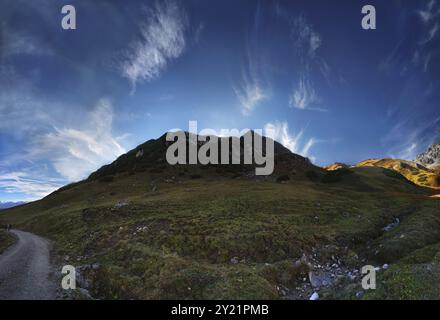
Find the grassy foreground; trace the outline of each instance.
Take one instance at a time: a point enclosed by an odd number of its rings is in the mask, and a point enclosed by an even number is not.
[[[15,237],[5,231],[0,229],[0,255],[5,251],[13,244],[14,244],[16,240]]]
[[[306,299],[315,289],[310,284],[309,273],[326,269],[335,276],[331,286],[321,287],[320,298],[352,299],[356,297],[386,299],[439,299],[440,227],[439,199],[431,198],[433,191],[415,186],[400,176],[393,175],[386,169],[371,167],[354,168],[344,172],[321,176],[314,174],[299,176],[293,171],[278,179],[262,180],[244,177],[224,177],[216,175],[213,168],[187,173],[186,169],[177,167],[161,172],[121,173],[71,186],[34,203],[5,211],[0,220],[47,237],[55,241],[58,258],[76,266],[94,264],[97,268],[87,273],[90,294],[95,297],[117,299]],[[388,263],[389,268],[379,272],[377,290],[365,292],[360,288],[361,278],[351,275],[367,263],[378,267]],[[400,223],[391,230],[383,230],[397,218]]]

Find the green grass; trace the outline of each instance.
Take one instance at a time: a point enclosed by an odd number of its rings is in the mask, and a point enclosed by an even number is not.
[[[0,230],[0,254],[1,254],[7,250],[11,245],[15,243],[16,240],[15,237],[3,230]]]
[[[120,299],[278,299],[277,286],[282,285],[294,288],[297,281],[307,275],[308,269],[293,263],[305,253],[310,253],[316,248],[332,245],[338,248],[350,247],[348,254],[363,257],[371,263],[393,263],[410,275],[420,262],[409,258],[419,250],[427,250],[427,256],[434,253],[429,247],[440,241],[440,224],[436,200],[428,198],[432,193],[386,173],[380,168],[354,168],[351,173],[323,179],[318,174],[292,174],[280,184],[274,179],[262,180],[248,179],[241,176],[224,178],[218,175],[214,168],[186,172],[180,168],[170,168],[163,172],[119,173],[113,174],[111,179],[101,179],[73,185],[38,202],[5,211],[0,220],[55,240],[57,255],[69,255],[74,262],[79,256],[81,264],[98,262],[102,267],[93,282],[92,294],[98,297]],[[383,295],[425,298],[415,287],[408,294],[401,291],[401,281],[393,277],[383,279]],[[400,217],[402,222],[397,228],[386,234],[381,229],[396,217]],[[353,265],[358,268],[365,263],[353,259]],[[128,202],[128,206],[114,207],[120,201]],[[380,254],[374,254],[376,248],[380,248]],[[239,261],[231,264],[231,259]]]

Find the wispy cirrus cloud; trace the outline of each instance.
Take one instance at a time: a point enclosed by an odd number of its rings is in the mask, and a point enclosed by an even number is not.
[[[186,31],[189,23],[187,15],[183,8],[175,1],[168,0],[163,2],[156,1],[154,5],[145,9],[145,22],[140,23],[139,29],[140,37],[132,43],[131,47],[127,52],[120,66],[121,71],[123,76],[127,78],[131,82],[134,92],[138,82],[150,81],[158,77],[171,61],[179,57],[184,51],[186,44]]]
[[[388,155],[392,158],[397,158],[407,160],[414,160],[417,154],[425,150],[429,146],[437,140],[440,135],[440,115],[434,115],[422,122],[420,120],[413,117],[409,117],[396,123],[387,134],[381,140],[382,144],[391,146],[388,151]]]
[[[201,38],[202,34],[205,29],[205,24],[202,22],[200,22],[195,29],[193,37],[193,42],[194,44],[198,44]]]
[[[251,114],[255,107],[268,98],[268,94],[264,88],[259,78],[254,71],[253,69],[243,71],[242,78],[242,82],[240,88],[235,88],[235,92],[239,101],[241,109],[243,115],[247,115]]]
[[[33,141],[34,148],[28,156],[32,159],[48,159],[52,164],[54,168],[61,176],[69,181],[76,181],[87,177],[87,175],[101,166],[112,161],[125,152],[125,150],[120,144],[117,138],[114,138],[111,131],[113,119],[112,105],[108,99],[101,99],[88,117],[86,126],[83,128],[59,128],[55,127],[53,131],[37,136]]]
[[[290,35],[293,42],[294,52],[299,62],[297,68],[299,72],[298,77],[298,81],[289,97],[289,106],[302,110],[328,111],[316,105],[322,104],[322,99],[318,93],[313,78],[322,77],[328,81],[331,73],[331,66],[319,55],[319,50],[323,44],[323,38],[321,34],[317,32],[311,22],[302,14],[296,16],[292,16],[287,12],[278,7],[277,11],[277,15],[288,21],[290,29]]]
[[[101,99],[91,112],[85,114],[76,107],[53,102],[42,98],[29,83],[21,81],[19,76],[15,74],[13,68],[0,68],[0,84],[6,90],[0,91],[0,134],[12,139],[16,142],[13,149],[8,152],[7,157],[0,157],[0,190],[8,193],[21,192],[31,199],[39,198],[53,191],[64,184],[82,179],[102,165],[114,160],[117,156],[125,152],[118,138],[113,136],[112,129],[114,114],[110,100]],[[65,117],[69,110],[76,110],[74,117]],[[16,86],[17,81],[21,83],[22,87]]]
[[[313,138],[304,139],[304,129],[303,129],[296,133],[289,132],[288,122],[270,122],[265,124],[264,128],[266,136],[272,139],[277,141],[294,153],[302,155],[302,156],[312,158],[310,159],[315,160],[314,156],[310,156],[310,150],[318,141],[317,139]]]
[[[396,158],[400,159],[409,160],[414,160],[416,157],[417,156],[418,144],[414,142],[412,142],[397,153]]]
[[[437,100],[438,82],[431,80],[438,75],[439,44],[438,40],[440,27],[440,2],[431,0],[417,4],[418,10],[411,9],[412,13],[417,13],[408,16],[408,24],[417,32],[411,37],[406,34],[397,42],[395,47],[381,64],[380,68],[391,76],[397,75],[401,77],[402,86],[403,90],[396,93],[387,112],[388,119],[391,123],[387,134],[381,139],[381,143],[388,149],[388,156],[408,160],[414,160],[415,156],[435,141],[440,135],[440,115],[437,108],[429,108]]]
[[[435,38],[438,33],[439,29],[440,29],[439,24],[440,23],[436,23],[429,27],[429,28],[426,35],[425,39],[421,41],[421,45],[425,45],[427,44]]]
[[[0,189],[6,193],[21,193],[26,195],[26,201],[31,201],[39,199],[51,193],[59,188],[63,185],[63,181],[59,179],[52,179],[42,175],[37,172],[29,172],[29,169],[24,171],[16,171],[4,173],[0,173]]]
[[[321,102],[320,98],[313,87],[310,80],[305,76],[301,76],[299,81],[289,98],[289,105],[292,107],[303,110],[307,109],[309,110],[324,111],[328,111],[324,109],[317,107],[313,107]]]
[[[259,40],[258,36],[260,31],[260,25],[262,18],[261,4],[258,3],[253,22],[250,35],[246,47],[246,56],[243,65],[241,75],[240,85],[233,87],[238,100],[242,114],[246,116],[250,115],[258,105],[270,98],[270,86],[266,78],[266,62],[259,49]]]
[[[436,4],[435,0],[430,0],[430,1],[426,3],[426,6],[419,10],[417,12],[424,23],[427,24],[433,19],[437,16],[440,15],[440,9]]]
[[[422,32],[420,36],[420,40],[415,44],[414,52],[410,62],[406,64],[417,68],[418,66],[425,72],[429,71],[429,66],[432,61],[438,54],[438,50],[433,50],[433,40],[437,38],[440,30],[440,5],[437,1],[430,0],[424,8],[418,11],[422,25]],[[407,65],[405,71],[410,69]]]
[[[301,15],[293,19],[291,30],[291,34],[294,41],[294,45],[300,54],[304,59],[315,59],[317,50],[318,50],[322,43],[322,36],[315,31],[311,23],[309,23],[304,15]]]

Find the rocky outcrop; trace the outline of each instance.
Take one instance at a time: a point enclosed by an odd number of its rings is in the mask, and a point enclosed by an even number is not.
[[[428,148],[428,150],[418,155],[415,160],[416,162],[425,166],[429,168],[440,166],[440,141],[438,141]]]

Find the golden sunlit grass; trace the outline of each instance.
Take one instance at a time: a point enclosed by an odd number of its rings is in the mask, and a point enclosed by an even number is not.
[[[404,176],[407,179],[417,185],[434,189],[440,190],[440,176],[437,170],[433,169],[430,169],[419,164],[414,164],[413,162],[396,159],[370,159],[358,163],[355,167],[371,166],[380,167],[392,170],[397,172]]]

